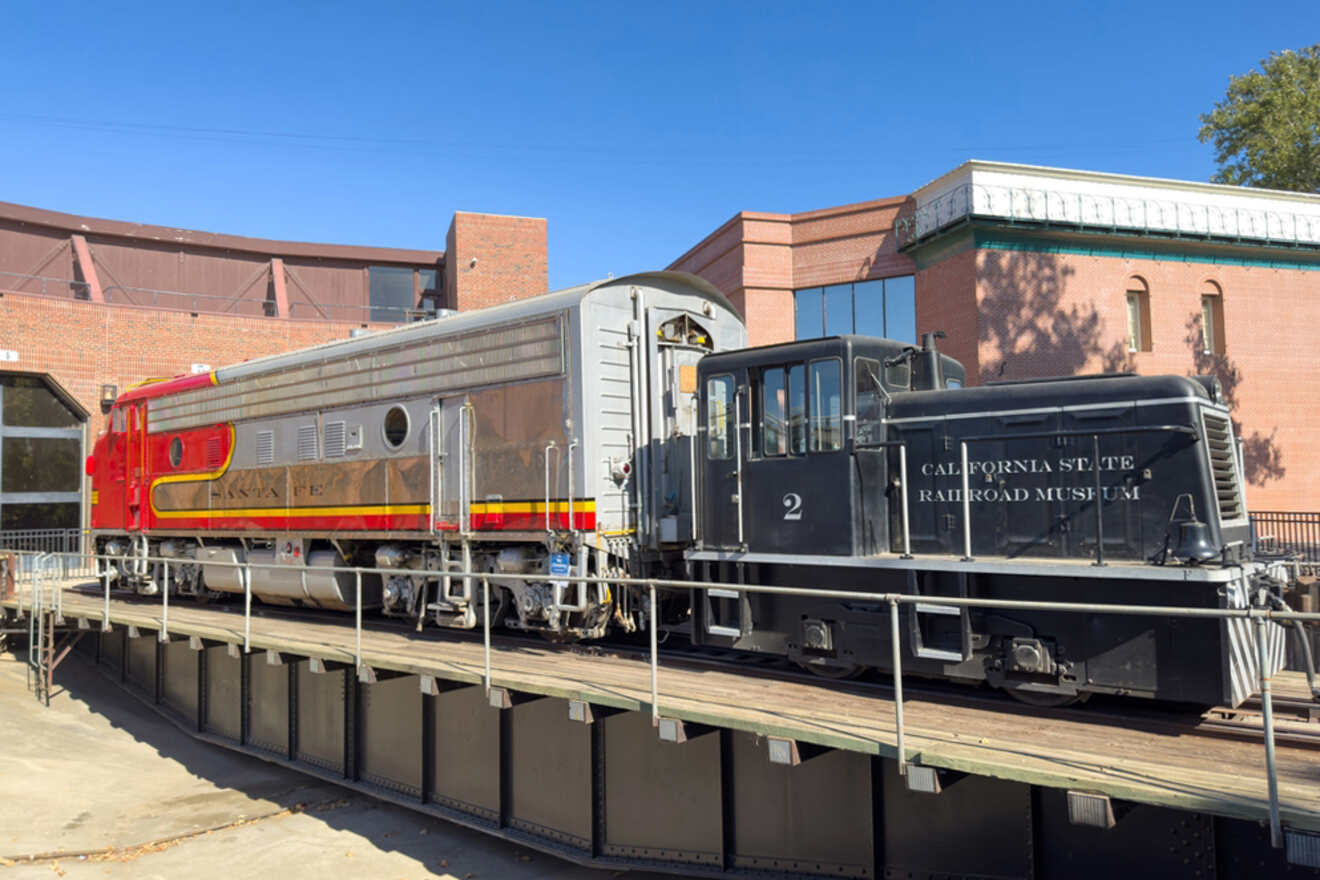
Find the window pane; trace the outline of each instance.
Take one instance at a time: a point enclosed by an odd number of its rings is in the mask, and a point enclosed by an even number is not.
[[[434,269],[420,269],[418,272],[420,289],[424,291],[437,289],[437,271]]]
[[[885,337],[915,345],[917,340],[917,334],[915,318],[915,293],[914,276],[901,276],[884,280],[886,326]]]
[[[800,339],[818,338],[823,335],[822,292],[820,288],[800,290],[795,292],[795,338]]]
[[[790,450],[793,454],[802,454],[806,453],[807,439],[806,398],[805,367],[799,364],[790,367],[788,372],[789,388],[789,416]]]
[[[761,396],[762,454],[766,456],[784,456],[787,452],[785,371],[781,368],[772,368],[764,371],[762,377]]]
[[[885,415],[885,396],[880,383],[881,365],[877,360],[858,357],[855,361],[855,382],[856,386],[857,426],[856,443],[860,446],[883,441],[884,437],[882,421]]]
[[[5,531],[55,528],[77,529],[81,526],[81,509],[79,503],[40,503],[36,504],[5,504],[0,510],[0,529]]]
[[[406,311],[414,307],[413,272],[412,268],[372,266],[369,270],[370,304],[370,321],[380,321],[401,322],[406,319]]]
[[[75,492],[80,490],[81,463],[80,459],[81,443],[78,439],[10,437],[4,437],[0,447],[3,451],[3,458],[0,462],[0,492]]]
[[[813,362],[810,366],[810,447],[812,452],[830,451],[842,448],[841,419],[841,368],[838,359]]]
[[[1129,351],[1140,351],[1142,342],[1140,331],[1141,316],[1140,301],[1140,294],[1129,292],[1127,298],[1128,344]]]
[[[1215,298],[1211,296],[1202,296],[1201,304],[1202,324],[1202,353],[1211,354],[1216,350],[1214,342],[1216,330],[1214,320],[1214,312]]]
[[[0,377],[0,384],[3,388],[3,424],[13,426],[48,427],[79,427],[80,421],[74,414],[39,378],[22,376]]]
[[[730,458],[730,442],[731,412],[733,397],[733,381],[730,375],[711,377],[707,383],[707,411],[706,424],[708,435],[708,457],[713,460],[722,460]]]
[[[832,285],[824,289],[825,311],[825,336],[830,336],[849,333],[853,333],[852,284]]]
[[[885,307],[884,280],[855,283],[854,288],[855,332],[859,334],[881,337],[885,337]]]

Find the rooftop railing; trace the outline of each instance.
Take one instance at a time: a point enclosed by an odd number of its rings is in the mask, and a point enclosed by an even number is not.
[[[1320,205],[1312,212],[1294,212],[1230,206],[1162,198],[1125,196],[1039,188],[965,183],[918,207],[911,215],[899,218],[895,225],[899,248],[907,247],[967,220],[984,219],[1012,225],[1057,226],[1100,232],[1124,232],[1165,237],[1193,237],[1235,242],[1247,241],[1274,245],[1320,247]]]
[[[289,320],[356,323],[405,323],[431,316],[427,311],[410,307],[370,305],[357,303],[321,303],[300,300],[290,302],[288,316],[275,315],[275,303],[269,300],[163,289],[115,285],[106,286],[101,293],[108,303],[201,314],[232,315],[240,317],[281,317]],[[89,301],[91,294],[87,281],[0,271],[0,290]],[[260,314],[254,314],[253,307],[260,307]]]

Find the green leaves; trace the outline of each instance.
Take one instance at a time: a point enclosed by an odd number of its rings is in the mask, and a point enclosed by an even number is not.
[[[1201,115],[1200,142],[1213,143],[1219,170],[1211,180],[1219,183],[1316,193],[1320,192],[1320,43],[1303,49],[1275,52],[1261,62],[1261,71],[1253,70],[1241,76],[1231,76],[1227,92],[1210,113]]]

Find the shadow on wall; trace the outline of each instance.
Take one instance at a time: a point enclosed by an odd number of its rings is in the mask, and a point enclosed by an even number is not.
[[[1277,425],[1267,435],[1255,430],[1246,436],[1239,420],[1235,417],[1238,407],[1238,393],[1242,378],[1241,370],[1228,355],[1205,352],[1203,342],[1202,315],[1198,312],[1192,314],[1185,323],[1186,333],[1184,341],[1192,355],[1192,375],[1212,375],[1217,377],[1223,389],[1224,401],[1229,406],[1234,434],[1243,441],[1243,467],[1247,481],[1254,486],[1266,486],[1270,481],[1282,479],[1286,472],[1282,459],[1282,453],[1276,441]]]
[[[1105,348],[1103,320],[1094,304],[1061,306],[1066,280],[1076,271],[1047,254],[986,250],[980,252],[979,282],[989,293],[980,301],[980,340],[983,352],[980,382],[1004,380],[1076,375],[1098,359],[1104,373],[1131,369],[1128,353],[1122,339]],[[992,351],[984,351],[988,342]]]

